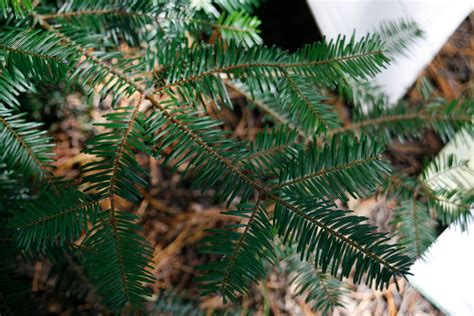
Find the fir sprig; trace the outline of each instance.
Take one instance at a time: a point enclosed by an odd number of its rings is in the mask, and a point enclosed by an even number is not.
[[[136,154],[163,158],[163,163],[181,171],[193,188],[214,192],[215,200],[237,208],[227,213],[240,222],[210,232],[204,241],[203,252],[220,257],[202,268],[203,295],[219,293],[227,300],[238,301],[240,294],[249,292],[252,284],[266,277],[265,265],[274,263],[274,238],[276,232],[285,244],[294,244],[301,263],[296,268],[306,270],[294,280],[308,290],[308,266],[314,265],[333,276],[346,277],[353,273],[355,282],[364,280],[382,289],[394,277],[407,274],[411,259],[361,218],[335,207],[334,199],[346,201],[348,195],[364,197],[372,193],[390,171],[387,163],[380,158],[384,148],[379,140],[363,136],[358,140],[347,135],[330,137],[354,129],[382,129],[391,135],[406,127],[430,126],[450,138],[459,128],[472,128],[472,122],[464,118],[473,112],[452,103],[428,109],[423,114],[434,118],[429,125],[410,115],[407,109],[398,109],[387,119],[381,109],[368,117],[357,117],[353,127],[342,127],[334,109],[325,102],[321,88],[345,87],[350,80],[365,80],[380,72],[388,63],[383,40],[377,35],[369,35],[360,40],[340,38],[309,45],[294,53],[261,45],[258,34],[259,20],[249,14],[256,1],[215,1],[216,6],[228,12],[213,11],[213,4],[203,8],[187,6],[185,1],[163,2],[130,0],[123,3],[103,0],[98,2],[68,1],[59,9],[43,4],[14,28],[1,30],[0,39],[1,87],[0,101],[5,105],[1,111],[0,147],[6,154],[1,157],[2,177],[11,177],[13,171],[39,181],[32,181],[27,203],[19,193],[13,199],[20,209],[7,211],[6,228],[16,246],[31,252],[51,253],[51,247],[77,247],[77,261],[84,265],[86,273],[107,307],[115,313],[132,313],[141,309],[149,292],[146,285],[154,282],[152,272],[152,248],[142,236],[135,215],[125,212],[121,198],[136,204],[147,185],[145,168],[136,160]],[[103,100],[112,95],[113,107],[100,125],[105,131],[89,139],[85,152],[95,157],[83,169],[82,193],[72,183],[57,182],[51,176],[49,139],[36,130],[38,125],[25,121],[17,111],[16,95],[30,88],[29,82],[48,82],[63,79],[70,90],[79,87]],[[235,138],[208,109],[212,107],[234,109],[229,88],[239,91],[281,125],[258,134],[255,142]],[[133,98],[140,101],[122,108],[119,102]],[[322,134],[328,134],[329,143],[319,147]],[[459,116],[451,120],[437,119],[452,114]],[[316,303],[316,307],[327,311],[328,305]],[[317,281],[325,288],[325,276]]]

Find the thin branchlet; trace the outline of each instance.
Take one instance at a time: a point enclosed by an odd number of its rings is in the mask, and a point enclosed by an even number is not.
[[[453,121],[470,122],[472,121],[472,117],[468,115],[460,114],[453,114],[455,115],[446,114],[414,113],[407,113],[405,114],[398,114],[383,116],[376,118],[372,119],[368,119],[353,123],[347,125],[343,127],[328,130],[328,135],[332,135],[349,131],[357,131],[363,128],[371,126],[376,126],[381,125],[386,123],[402,121],[417,120],[432,122],[437,121]]]

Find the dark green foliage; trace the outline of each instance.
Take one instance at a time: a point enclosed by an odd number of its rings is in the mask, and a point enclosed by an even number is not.
[[[245,148],[242,143],[226,138],[228,132],[215,128],[223,124],[206,116],[200,116],[200,112],[183,110],[177,107],[173,108],[175,102],[171,101],[166,104],[162,102],[163,109],[151,116],[148,123],[150,127],[148,133],[153,135],[151,143],[159,144],[158,149],[163,150],[167,149],[171,150],[165,162],[173,162],[174,168],[188,161],[184,176],[189,171],[195,171],[193,185],[198,188],[206,188],[213,187],[217,188],[216,198],[223,201],[232,201],[240,192],[245,200],[252,192],[252,186],[242,178],[242,174],[234,169],[237,162],[245,152]]]
[[[114,104],[121,98],[125,98],[129,97],[139,89],[137,85],[145,78],[134,76],[143,71],[142,65],[134,63],[134,60],[124,59],[121,53],[111,52],[102,52],[89,56],[77,64],[74,71],[67,79],[67,85],[79,84],[83,89],[89,84],[90,94],[94,93],[94,88],[100,87],[100,95],[104,98],[111,93],[114,99]],[[126,75],[121,71],[112,71],[107,61],[110,61],[114,68],[112,69],[122,69],[130,72]],[[71,45],[78,45],[76,42]]]
[[[142,236],[135,233],[142,228],[135,223],[136,215],[126,213],[116,213],[110,218],[108,213],[113,211],[108,209],[98,217],[96,224],[83,244],[85,249],[83,255],[86,272],[97,287],[97,291],[107,306],[113,310],[119,311],[124,308],[135,310],[140,308],[143,303],[143,298],[150,296],[150,291],[143,284],[155,281],[150,272],[150,261],[152,257],[152,249]]]
[[[11,168],[27,176],[35,176],[42,180],[50,175],[48,169],[50,165],[52,156],[50,138],[46,136],[46,132],[37,129],[43,125],[40,123],[28,122],[24,119],[25,113],[17,114],[12,110],[0,107],[0,159]]]
[[[259,6],[261,0],[215,0],[214,2],[219,6],[228,11],[229,12],[237,11],[241,11],[252,12],[255,8]]]
[[[261,44],[262,40],[258,34],[260,22],[257,17],[251,16],[244,12],[236,12],[238,11],[227,14],[229,15],[222,14],[220,18],[215,22],[215,25],[218,26],[221,31],[221,35],[224,40],[234,40],[242,43],[250,47],[251,46],[257,44]]]
[[[338,129],[334,129],[332,133],[351,131],[360,131],[366,133],[375,133],[378,131],[382,131],[390,137],[395,137],[399,138],[406,137],[415,138],[419,137],[424,128],[432,128],[446,141],[452,138],[462,127],[472,130],[473,125],[472,120],[472,116],[474,109],[473,101],[469,99],[465,101],[454,101],[450,102],[443,100],[426,104],[419,104],[415,106],[404,103],[401,103],[390,109],[384,108],[382,104],[374,105],[370,112],[365,114],[361,111],[356,112],[353,117],[353,123],[349,126]]]
[[[105,34],[108,39],[117,44],[123,39],[133,46],[137,46],[146,41],[154,41],[173,36],[180,37],[186,32],[193,34],[204,31],[211,34],[213,30],[219,30],[220,36],[226,40],[237,40],[246,45],[251,46],[255,44],[261,44],[261,39],[258,34],[260,22],[258,18],[240,10],[230,10],[226,15],[225,11],[216,17],[203,19],[195,7],[190,6],[186,1],[175,1],[174,3],[132,0],[117,2],[98,1],[94,2],[83,1],[67,2],[60,8],[61,14],[47,14],[42,17],[46,19],[65,20],[97,33]],[[145,26],[153,25],[154,30],[145,30]]]
[[[56,19],[61,22],[66,21],[83,29],[87,29],[91,32],[105,35],[107,39],[117,44],[123,39],[128,43],[135,46],[145,39],[143,32],[143,28],[154,20],[163,8],[163,5],[155,5],[150,1],[124,0],[126,1],[77,1],[65,2],[59,10],[61,14],[47,14],[42,17],[48,20]]]
[[[69,48],[58,44],[62,41],[50,33],[38,30],[11,29],[0,33],[0,51],[4,51],[4,57],[7,68],[12,72],[13,68],[17,68],[22,72],[25,77],[31,77],[38,81],[45,81],[60,80],[65,74],[73,51]]]
[[[286,125],[288,129],[296,132],[300,136],[311,141],[313,135],[309,135],[299,126],[299,122],[301,114],[298,112],[293,112],[289,111],[282,101],[278,91],[277,92],[275,87],[266,92],[251,91],[248,86],[240,82],[234,83],[227,82],[226,84],[231,91],[235,91],[245,98],[250,107],[256,107],[266,115],[267,120],[278,125]],[[247,80],[250,86],[255,85],[251,80]]]
[[[323,273],[329,271],[333,276],[346,277],[353,271],[353,278],[355,283],[360,283],[366,272],[369,286],[374,285],[376,289],[385,287],[393,276],[408,273],[408,269],[412,262],[408,257],[399,254],[397,245],[390,245],[386,243],[387,239],[384,234],[374,232],[374,228],[364,223],[367,218],[350,215],[349,211],[336,210],[331,203],[316,197],[295,198],[290,196],[276,205],[274,218],[278,232],[284,243],[296,244],[298,253],[306,260],[310,260],[314,254],[314,262],[316,267],[320,267]]]
[[[5,108],[10,109],[17,109],[19,105],[17,100],[17,96],[21,93],[23,93],[32,89],[32,86],[29,80],[19,71],[15,69],[13,74],[8,71],[7,69],[0,65],[0,108],[3,109]]]
[[[397,21],[385,21],[380,24],[376,31],[384,42],[384,51],[392,60],[396,60],[399,56],[407,56],[410,52],[411,47],[418,42],[422,41],[423,33],[414,21],[401,19]],[[390,103],[389,99],[382,91],[382,89],[369,80],[363,80],[345,77],[345,84],[338,86],[338,90],[342,97],[364,113],[365,108],[370,110],[374,106],[382,107]]]
[[[65,285],[87,284],[87,288],[65,294],[84,301],[87,293],[116,314],[143,311],[153,281],[152,248],[140,234],[136,216],[126,212],[131,203],[138,204],[147,185],[146,169],[137,161],[137,154],[159,159],[191,184],[190,188],[209,191],[216,200],[238,208],[226,213],[237,221],[220,229],[213,229],[205,239],[201,250],[211,261],[201,268],[202,295],[218,294],[235,303],[268,273],[267,267],[275,263],[274,237],[277,232],[285,243],[295,247],[290,261],[298,293],[304,292],[316,308],[326,312],[338,304],[336,282],[328,274],[342,278],[353,274],[356,283],[364,280],[378,288],[387,286],[392,277],[407,275],[411,261],[397,244],[389,243],[387,237],[365,223],[366,219],[336,208],[335,199],[346,203],[348,196],[365,197],[372,194],[390,172],[389,164],[382,160],[383,142],[371,136],[386,133],[389,139],[401,136],[417,137],[421,128],[431,127],[447,140],[463,127],[472,131],[472,100],[461,103],[436,102],[414,109],[401,105],[389,111],[383,109],[384,97],[373,97],[371,114],[354,114],[355,123],[343,127],[332,105],[325,103],[325,89],[352,91],[351,82],[365,82],[385,68],[389,60],[384,54],[387,48],[379,35],[368,35],[360,40],[340,38],[309,45],[294,53],[260,45],[259,20],[250,15],[258,1],[220,1],[200,3],[185,1],[64,1],[59,9],[42,1],[29,16],[18,17],[32,6],[27,2],[0,1],[0,6],[10,21],[0,29],[0,173],[2,233],[8,240],[10,261],[20,260],[19,254],[37,261],[47,257],[72,280]],[[26,91],[34,91],[34,84],[60,81],[67,91],[79,88],[102,100],[111,97],[113,107],[98,128],[101,132],[90,139],[84,152],[95,157],[83,168],[82,181],[60,182],[53,177],[50,138],[38,130],[40,124],[26,122],[16,97]],[[237,138],[217,116],[233,108],[230,91],[239,93],[274,122],[258,133],[255,141]],[[416,192],[431,205],[438,202],[437,211],[448,220],[453,208],[440,201],[440,197],[459,203],[458,198],[471,204],[466,188],[433,185],[428,173],[391,193],[406,197]],[[403,23],[384,26],[380,32],[385,41],[394,40],[389,50],[404,49],[408,42],[396,39],[397,34],[414,30],[413,24]],[[202,313],[163,294],[154,308],[156,313]],[[464,219],[467,207],[457,207],[451,216]],[[334,135],[358,129],[368,136]],[[401,213],[400,222],[407,226],[406,216]],[[434,166],[434,173],[442,173],[443,167]]]
[[[136,202],[142,198],[136,186],[147,187],[147,181],[145,180],[146,172],[137,162],[135,158],[135,151],[140,151],[147,152],[148,150],[144,143],[145,133],[145,120],[140,112],[131,108],[120,108],[117,111],[107,114],[105,123],[97,123],[96,125],[106,127],[109,131],[91,138],[88,143],[88,147],[85,152],[96,156],[99,159],[84,166],[84,182],[89,184],[87,191],[93,191],[96,199],[102,199],[111,195],[115,194],[125,199]]]
[[[342,286],[341,282],[318,269],[310,262],[301,259],[297,252],[295,247],[282,247],[283,264],[285,264],[290,278],[290,284],[295,285],[295,294],[303,297],[314,309],[319,311],[324,315],[330,314],[335,307],[342,306],[341,298],[346,292]]]
[[[422,256],[423,252],[427,249],[436,238],[435,221],[430,216],[427,208],[425,204],[419,202],[415,199],[400,201],[400,206],[394,210],[394,216],[392,220],[392,225],[396,225],[398,228],[398,233],[400,237],[400,243],[406,247],[406,253],[415,258]]]
[[[203,283],[203,295],[216,293],[220,293],[225,299],[238,300],[235,292],[244,293],[249,293],[249,285],[262,279],[266,276],[266,271],[263,265],[264,261],[274,261],[274,256],[272,243],[273,237],[273,231],[266,211],[260,201],[255,204],[240,204],[235,211],[226,212],[226,214],[241,217],[249,220],[246,224],[236,224],[226,227],[226,229],[212,230],[213,235],[204,239],[204,245],[202,249],[204,253],[223,256],[222,260],[213,262],[202,268],[208,271],[206,275],[200,278]],[[233,231],[238,229],[243,229],[243,232]]]
[[[241,80],[251,84],[250,89],[252,93],[264,89],[268,89],[280,82],[278,76],[284,76],[289,72],[293,74],[305,77],[312,77],[313,81],[329,84],[339,82],[342,72],[354,77],[366,78],[379,72],[388,61],[380,51],[380,41],[378,37],[368,37],[357,43],[353,38],[348,42],[343,38],[333,42],[310,45],[292,55],[275,48],[268,48],[255,46],[245,49],[233,43],[224,44],[220,42],[213,46],[198,46],[188,49],[183,49],[181,54],[176,54],[176,48],[171,46],[169,52],[163,53],[162,62],[165,67],[172,69],[165,72],[159,79],[165,83],[155,92],[164,92],[173,96],[176,92],[169,90],[173,87],[177,87],[179,96],[192,104],[196,104],[202,96],[211,93],[225,99],[222,78],[215,76],[220,73],[225,74],[236,80]]]
[[[33,1],[31,0],[0,0],[0,11],[3,16],[5,16],[12,11],[15,15],[15,16],[19,17],[23,16],[27,13],[33,9]]]
[[[81,236],[83,232],[88,230],[88,222],[94,223],[98,210],[97,204],[82,193],[71,188],[62,188],[60,193],[56,189],[51,187],[50,191],[43,191],[38,199],[20,206],[24,209],[12,211],[13,216],[9,223],[9,228],[12,229],[18,246],[26,250],[30,249],[44,251],[47,246],[64,246],[65,244],[74,242]]]
[[[297,152],[297,149],[301,147],[297,142],[297,133],[286,126],[283,126],[272,129],[267,129],[257,134],[256,137],[255,142],[250,144],[250,148],[248,151],[247,156],[243,158],[241,170],[246,170],[251,171],[263,181],[268,178],[274,177],[280,175],[280,169],[285,167],[286,162]]]
[[[293,65],[294,73],[302,76],[314,77],[311,79],[319,81],[322,84],[327,85],[331,83],[339,83],[344,76],[349,76],[355,78],[365,79],[373,76],[380,72],[390,60],[382,53],[384,47],[383,43],[377,35],[363,37],[360,41],[356,41],[354,36],[348,40],[344,37],[338,37],[337,39],[308,45],[301,49],[291,56],[290,60]],[[308,60],[312,60],[307,64],[304,62]]]
[[[373,192],[377,185],[382,183],[383,176],[390,172],[390,168],[387,162],[381,159],[382,146],[366,137],[361,137],[360,142],[346,136],[333,137],[331,144],[325,145],[323,149],[316,146],[311,146],[307,149],[298,151],[280,175],[278,184],[273,190],[281,191],[287,196],[305,196],[309,194],[323,199],[328,196],[346,201],[348,193],[354,197],[364,197]]]
[[[279,88],[280,96],[285,111],[292,113],[296,113],[295,117],[300,127],[309,135],[316,136],[327,131],[329,129],[336,128],[341,125],[339,118],[333,105],[324,104],[324,99],[318,92],[315,85],[305,79],[295,75],[290,75],[286,73],[284,82]]]

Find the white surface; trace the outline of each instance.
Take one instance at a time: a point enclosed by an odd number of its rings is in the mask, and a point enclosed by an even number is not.
[[[425,33],[425,39],[411,48],[410,58],[401,56],[375,79],[376,83],[382,87],[389,97],[391,102],[396,102],[403,96],[408,88],[413,84],[421,70],[427,66],[449,37],[474,8],[474,0],[431,1],[387,0],[331,0],[307,0],[321,32],[328,38],[334,38],[339,34],[351,35],[356,28],[356,35],[360,37],[369,32],[373,31],[382,21],[395,20],[402,18],[415,20]]]
[[[448,314],[457,316],[474,315],[474,291],[472,287],[474,283],[474,275],[473,271],[474,265],[474,253],[473,249],[474,241],[474,222],[470,221],[469,232],[461,232],[460,228],[451,226],[440,235],[435,243],[428,249],[425,260],[417,260],[410,270],[415,275],[408,277],[411,284],[423,294],[439,308]]]

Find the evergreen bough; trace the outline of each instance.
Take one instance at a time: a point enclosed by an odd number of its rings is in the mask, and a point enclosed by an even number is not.
[[[148,185],[147,171],[135,159],[139,152],[159,159],[191,181],[191,187],[214,192],[216,202],[231,208],[226,212],[239,222],[211,230],[202,242],[201,252],[220,258],[199,268],[202,295],[222,295],[225,300],[238,301],[241,294],[250,292],[250,285],[265,278],[269,265],[277,264],[284,253],[299,293],[325,313],[337,306],[340,293],[336,279],[351,276],[355,282],[365,282],[382,290],[392,279],[407,275],[412,262],[434,240],[433,222],[427,209],[433,207],[445,225],[455,221],[467,223],[473,192],[457,181],[471,171],[451,158],[434,160],[420,178],[410,178],[395,170],[383,156],[387,141],[417,138],[423,128],[433,128],[446,142],[462,129],[472,132],[472,101],[427,100],[415,108],[402,104],[386,110],[386,98],[369,81],[387,65],[391,56],[404,51],[421,33],[413,22],[402,21],[383,24],[378,32],[359,39],[343,37],[306,46],[293,53],[262,45],[258,34],[259,20],[251,14],[259,1],[215,1],[195,6],[183,0],[65,1],[59,9],[45,1],[1,1],[0,37],[0,169],[2,245],[1,314],[27,306],[15,303],[26,288],[11,272],[20,252],[24,258],[48,258],[59,267],[67,265],[111,312],[141,310],[151,294],[147,285],[155,282],[152,273],[152,248],[140,234],[136,216],[121,209],[119,198],[139,204]],[[97,157],[84,167],[81,183],[54,177],[54,144],[39,123],[29,121],[18,100],[20,93],[35,92],[35,85],[51,82],[66,82],[65,93],[77,89],[104,99],[111,96],[114,108],[97,124],[104,132],[91,137],[84,152]],[[378,233],[363,218],[336,206],[336,200],[346,202],[349,196],[360,198],[371,196],[380,188],[403,199],[393,220],[403,245],[390,243],[386,234]],[[234,138],[209,111],[209,107],[234,109],[229,93],[237,93],[268,117],[268,126],[257,135],[255,141]],[[356,108],[351,124],[343,124],[333,106],[325,102],[327,90],[337,91]],[[179,310],[178,294],[160,295],[154,309]],[[441,180],[433,184],[432,178],[449,174],[450,186]],[[362,111],[362,104],[370,106],[369,113]]]

